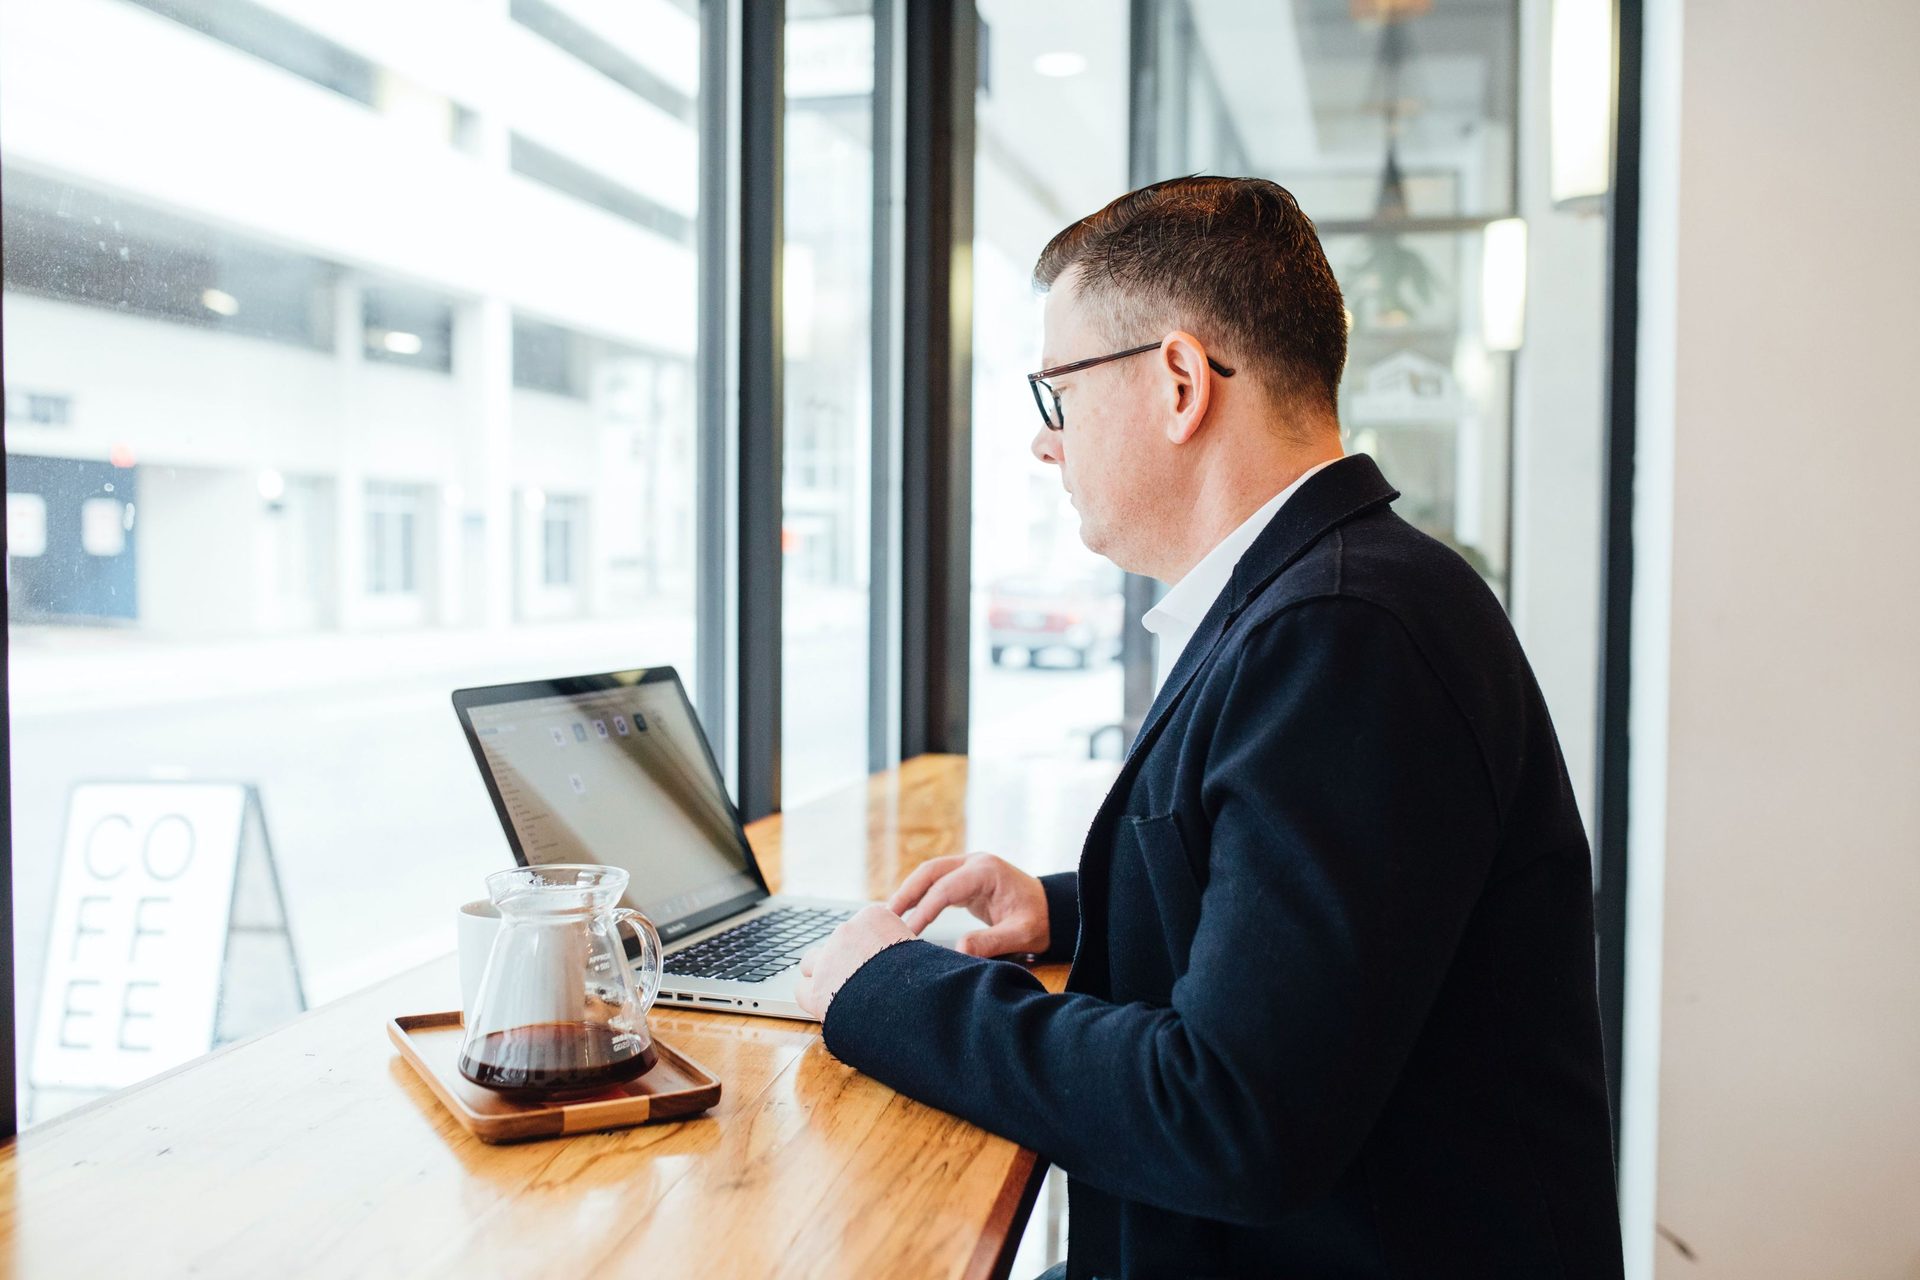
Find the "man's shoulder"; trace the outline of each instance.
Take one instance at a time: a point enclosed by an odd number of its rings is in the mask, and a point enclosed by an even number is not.
[[[1506,612],[1485,579],[1459,552],[1382,508],[1332,528],[1249,599],[1219,651],[1209,681],[1223,697],[1229,687],[1287,690],[1304,678],[1352,681],[1355,706],[1388,675],[1377,664],[1399,664],[1398,676],[1437,683],[1480,735],[1487,732],[1518,733],[1530,716],[1535,693],[1530,670]]]
[[[1486,580],[1461,551],[1414,527],[1389,509],[1379,509],[1332,528],[1262,587],[1247,603],[1242,629],[1251,632],[1306,604],[1337,601],[1368,605],[1397,621],[1418,640],[1434,632],[1464,633],[1504,645],[1512,636],[1505,612]],[[1313,614],[1352,611],[1310,610]]]
[[[1382,688],[1426,686],[1439,689],[1467,726],[1484,760],[1500,761],[1501,794],[1527,744],[1540,744],[1547,722],[1536,684],[1507,614],[1486,580],[1460,553],[1384,509],[1333,527],[1250,598],[1218,651],[1197,705],[1219,714],[1227,700],[1264,688],[1282,709],[1307,692],[1305,682],[1338,687],[1315,689],[1354,716],[1402,714],[1395,700],[1378,696]]]

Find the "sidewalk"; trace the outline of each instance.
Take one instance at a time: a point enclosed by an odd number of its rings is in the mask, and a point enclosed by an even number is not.
[[[90,710],[252,697],[303,691],[404,684],[423,676],[447,688],[642,666],[674,665],[690,693],[695,687],[695,629],[692,601],[666,603],[654,617],[518,623],[504,628],[432,627],[346,633],[334,631],[185,640],[153,635],[134,628],[9,625],[9,692],[12,715],[21,719]],[[797,589],[788,591],[783,629],[795,639],[864,630],[868,602],[863,591]]]

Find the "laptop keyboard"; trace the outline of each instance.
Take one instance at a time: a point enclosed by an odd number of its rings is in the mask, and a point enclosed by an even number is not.
[[[755,983],[767,980],[797,963],[802,952],[823,938],[854,913],[848,910],[780,908],[699,942],[668,957],[664,971],[671,975]]]

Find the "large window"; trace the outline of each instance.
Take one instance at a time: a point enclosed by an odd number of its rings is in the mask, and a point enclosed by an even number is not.
[[[389,483],[368,484],[365,507],[368,530],[366,539],[367,565],[365,589],[369,595],[414,595],[419,591],[418,532],[422,520],[425,497],[424,487]],[[279,482],[265,481],[269,493],[279,487]]]
[[[976,754],[1076,758],[1118,754],[1121,747],[1123,603],[1120,572],[1085,548],[1057,470],[1036,462],[1030,446],[1040,424],[1024,375],[1040,366],[1042,300],[1033,292],[1032,269],[1040,250],[1059,229],[1125,191],[1127,185],[1128,53],[1125,6],[1108,0],[1070,0],[1042,5],[982,0],[982,71],[976,121],[973,373],[973,614],[970,746]]]
[[[542,585],[548,588],[565,589],[573,587],[578,582],[581,553],[582,500],[575,498],[556,498],[549,496],[542,512],[543,541],[542,550]]]
[[[1584,811],[1591,815],[1597,653],[1604,221],[1591,208],[1556,208],[1547,193],[1548,5],[1542,0],[1150,0],[1137,6],[1094,0],[1034,5],[981,2],[984,44],[976,161],[973,742],[977,751],[1074,755],[1115,753],[1123,718],[1142,714],[1160,673],[1137,619],[1161,588],[1137,582],[1122,599],[1119,577],[1085,553],[1054,474],[1027,454],[1036,419],[1021,376],[1038,362],[1040,305],[1027,283],[1034,258],[1055,231],[1142,181],[1194,172],[1268,176],[1289,187],[1315,222],[1352,314],[1340,409],[1347,451],[1372,453],[1402,495],[1397,512],[1465,556],[1512,611],[1550,701]],[[1126,670],[1112,661],[1125,640]]]
[[[1515,214],[1516,5],[1510,0],[1436,6],[1423,2],[1312,0],[1277,7],[1244,0],[1154,0],[1157,126],[1146,152],[1155,177],[1198,171],[1260,174],[1282,182],[1314,220],[1347,300],[1352,325],[1340,409],[1348,450],[1372,453],[1403,495],[1396,511],[1462,553],[1503,596],[1508,582],[1507,474],[1512,350],[1520,341],[1513,322],[1489,308],[1520,301],[1482,287],[1491,271],[1524,272],[1525,263],[1488,261],[1516,246],[1499,225]]]
[[[872,510],[872,374],[875,26],[871,0],[790,0],[786,28],[783,289],[784,400],[782,742],[781,804],[788,808],[864,777],[869,767],[869,682]]]
[[[306,0],[7,0],[0,4],[0,165],[4,165],[4,292],[17,1009],[22,1115],[29,1122],[447,950],[453,907],[511,859],[447,703],[455,686],[672,662],[692,686],[694,658],[696,232],[700,165],[699,7],[670,0],[523,0],[478,7],[338,6]],[[161,894],[150,881],[189,857],[198,870]]]
[[[1154,178],[1192,172],[1252,173],[1290,188],[1315,222],[1353,317],[1340,408],[1347,451],[1371,453],[1403,495],[1395,511],[1466,557],[1507,605],[1544,687],[1585,815],[1592,820],[1599,616],[1604,221],[1592,207],[1556,208],[1548,194],[1548,5],[1542,0],[1293,0],[1152,0],[1153,131],[1140,148]]]

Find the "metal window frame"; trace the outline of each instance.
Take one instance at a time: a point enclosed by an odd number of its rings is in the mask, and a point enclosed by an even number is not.
[[[731,199],[740,158],[739,112],[734,108],[740,79],[739,0],[704,0],[701,4],[701,90],[699,106],[700,216],[697,223],[698,343],[696,354],[696,562],[695,605],[697,658],[694,688],[696,706],[727,777],[737,785],[739,742],[726,710],[735,704],[738,656],[737,493],[736,410],[739,392],[739,361],[734,328],[740,284],[734,247],[740,236],[740,211]]]
[[[737,414],[734,436],[737,510],[734,603],[737,610],[735,696],[726,715],[736,742],[735,793],[743,819],[751,821],[780,809],[783,589],[781,532],[784,474],[782,290],[785,0],[751,0],[732,11],[738,20],[740,157],[738,173]]]
[[[870,516],[867,759],[869,772],[879,772],[899,764],[902,744],[902,640],[903,414],[899,391],[905,384],[904,357],[905,313],[898,285],[904,274],[905,230],[905,0],[873,0],[875,74],[872,101],[872,183]]]
[[[1128,153],[1129,187],[1136,189],[1158,179],[1163,138],[1185,138],[1186,77],[1190,61],[1182,56],[1176,68],[1181,80],[1171,95],[1163,93],[1161,66],[1163,28],[1189,18],[1183,7],[1179,12],[1157,0],[1129,0],[1129,78]],[[1134,739],[1157,694],[1155,652],[1156,638],[1144,628],[1144,617],[1165,592],[1153,578],[1128,572],[1123,577],[1123,612],[1121,646],[1123,692],[1121,725],[1123,746]],[[1163,120],[1163,104],[1175,103],[1175,121]]]
[[[915,753],[967,750],[971,612],[971,206],[978,16],[969,0],[874,0],[871,486],[867,767],[878,772]],[[728,164],[703,166],[702,289],[700,484],[699,703],[748,821],[780,809],[783,591],[780,541],[784,472],[780,262],[783,247],[784,3],[708,0],[702,59],[711,93],[701,112],[704,155],[727,154]]]
[[[964,753],[968,746],[971,618],[972,440],[971,424],[972,318],[971,262],[975,100],[979,61],[979,21],[972,0],[917,0],[905,6],[903,58],[904,201],[901,307],[913,321],[902,335],[900,609],[902,635],[900,749],[907,756],[936,751]]]
[[[1644,0],[1617,0],[1614,7],[1613,170],[1606,200],[1608,231],[1603,554],[1596,803],[1594,843],[1598,989],[1607,1082],[1616,1149],[1620,1138],[1621,1070],[1623,1055],[1627,920],[1632,595],[1634,572],[1634,480],[1637,443],[1642,89]]]

